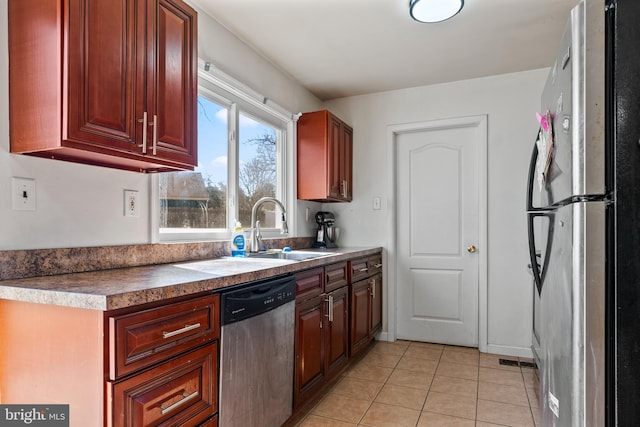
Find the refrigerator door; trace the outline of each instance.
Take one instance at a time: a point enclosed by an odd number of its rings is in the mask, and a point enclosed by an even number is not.
[[[534,310],[542,320],[537,326],[534,322],[534,333],[538,327],[539,348],[533,349],[539,359],[540,377],[541,416],[542,426],[605,426],[605,288],[606,278],[605,255],[605,229],[607,204],[603,202],[581,202],[565,205],[546,217],[554,231],[538,305]]]
[[[552,116],[554,144],[549,171],[543,186],[536,185],[539,194],[533,206],[541,208],[556,205],[561,205],[606,193],[605,177],[604,110],[605,103],[604,66],[605,61],[604,52],[604,7],[600,1],[580,2],[573,10],[561,41],[560,46],[542,95],[541,115],[550,112]]]
[[[547,426],[605,426],[605,291],[607,278],[605,265],[607,193],[604,127],[604,53],[604,8],[601,1],[587,0],[573,9],[555,62],[542,95],[542,113],[551,112],[555,144],[549,173],[542,188],[535,187],[528,201],[529,233],[534,236],[530,251],[540,265],[537,286],[539,297],[534,308],[534,352],[540,360],[541,406],[541,424]]]

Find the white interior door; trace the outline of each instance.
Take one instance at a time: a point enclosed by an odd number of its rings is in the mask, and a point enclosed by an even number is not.
[[[487,135],[482,135],[483,126],[451,120],[441,125],[427,124],[422,128],[396,135],[396,181],[397,213],[396,247],[397,337],[404,339],[478,347],[478,323],[479,251],[485,250],[479,244],[479,182],[478,151]]]

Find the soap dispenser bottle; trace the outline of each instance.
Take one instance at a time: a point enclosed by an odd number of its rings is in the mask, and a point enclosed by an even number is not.
[[[232,234],[231,243],[231,253],[232,257],[246,257],[246,241],[243,229],[241,223],[238,221],[236,221],[234,230]]]

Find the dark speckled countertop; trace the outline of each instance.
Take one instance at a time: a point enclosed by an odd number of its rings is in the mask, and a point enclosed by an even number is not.
[[[106,311],[213,290],[282,274],[290,273],[380,252],[383,248],[343,248],[320,250],[325,256],[300,261],[254,258],[235,258],[225,257],[203,260],[123,268],[35,277],[7,279],[0,281],[0,299],[6,299]]]

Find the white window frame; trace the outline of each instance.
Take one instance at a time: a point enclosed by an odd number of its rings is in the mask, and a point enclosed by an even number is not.
[[[286,208],[286,215],[289,231],[288,237],[295,237],[296,223],[296,201],[294,184],[295,163],[295,132],[298,115],[294,115],[201,59],[198,65],[198,95],[203,94],[214,102],[228,109],[229,138],[234,139],[228,142],[228,160],[227,229],[161,229],[159,223],[160,211],[159,174],[152,174],[150,181],[151,206],[150,231],[152,243],[183,241],[204,241],[227,240],[231,237],[238,212],[237,204],[235,198],[239,191],[239,163],[238,159],[239,145],[236,139],[238,132],[238,110],[247,116],[274,127],[277,134],[276,156],[277,166],[277,181],[276,196]],[[261,228],[262,233],[265,238],[283,237],[279,228]],[[251,224],[242,224],[245,231],[250,230]]]

